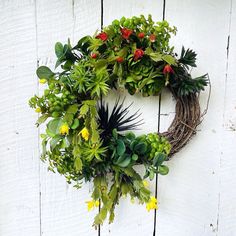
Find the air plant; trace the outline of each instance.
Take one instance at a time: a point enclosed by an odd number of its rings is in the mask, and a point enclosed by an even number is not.
[[[134,104],[132,103],[126,107],[124,107],[124,104],[125,98],[120,103],[120,98],[118,98],[115,103],[111,113],[109,112],[108,103],[106,103],[101,99],[99,104],[98,107],[98,122],[99,128],[101,131],[100,137],[104,140],[108,139],[112,136],[112,132],[115,128],[118,132],[122,131],[135,130],[139,126],[143,124],[143,119],[139,119],[141,115],[141,114],[138,109],[134,114],[130,115],[129,114],[129,108]]]

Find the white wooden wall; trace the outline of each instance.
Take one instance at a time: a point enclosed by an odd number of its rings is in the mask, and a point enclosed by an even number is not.
[[[102,25],[109,24],[114,18],[151,13],[157,21],[164,17],[179,28],[177,36],[173,41],[178,52],[183,45],[192,48],[198,52],[198,68],[194,70],[193,74],[209,73],[212,84],[212,92],[209,110],[197,134],[191,142],[169,162],[170,172],[168,176],[160,176],[158,182],[158,196],[160,203],[156,224],[156,236],[236,236],[236,95],[236,0],[104,0],[0,0],[0,145],[0,236],[95,236],[99,234],[91,226],[95,213],[87,213],[85,202],[90,196],[91,186],[85,186],[79,191],[67,185],[63,177],[47,172],[47,168],[39,159],[40,148],[38,130],[33,126],[37,117],[27,105],[28,98],[40,90],[35,73],[37,66],[44,64],[52,67],[55,61],[54,46],[55,41],[65,42],[69,36],[74,43],[83,35],[92,33]],[[147,213],[144,206],[132,205],[125,198],[117,209],[115,223],[111,225],[105,224],[101,227],[101,236],[129,236],[153,236],[154,213]],[[160,129],[165,131],[174,115],[174,102],[168,93],[163,93],[160,98],[128,97],[127,101],[135,101],[134,109],[141,107],[145,121],[142,132],[157,130],[158,124],[158,102],[161,98],[160,115]],[[201,95],[202,108],[206,105],[207,92]],[[150,187],[155,191],[155,183]]]

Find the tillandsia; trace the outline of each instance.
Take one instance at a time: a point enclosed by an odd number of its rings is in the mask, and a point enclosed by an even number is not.
[[[189,72],[190,67],[196,67],[196,53],[189,49],[183,49],[179,58],[169,43],[171,36],[176,34],[176,27],[171,27],[167,21],[154,22],[150,14],[146,20],[143,14],[139,17],[127,18],[123,17],[119,20],[115,20],[100,32],[96,32],[94,36],[86,36],[80,39],[76,45],[72,48],[70,41],[66,44],[56,42],[55,49],[57,60],[54,72],[46,66],[40,66],[37,70],[40,84],[47,85],[42,94],[33,96],[28,103],[40,115],[36,125],[46,122],[45,134],[41,134],[42,142],[42,160],[48,163],[48,169],[54,172],[56,171],[65,176],[68,183],[72,183],[79,189],[84,181],[93,181],[94,185],[92,196],[92,200],[87,201],[88,211],[100,206],[100,210],[94,221],[94,226],[101,225],[109,213],[109,222],[113,222],[115,206],[119,203],[120,196],[130,195],[131,199],[138,199],[139,203],[145,203],[147,210],[157,209],[157,200],[148,188],[146,178],[154,179],[155,174],[159,173],[164,175],[168,173],[168,168],[164,163],[171,149],[170,143],[164,138],[155,133],[137,136],[131,131],[139,126],[142,122],[139,118],[139,112],[128,115],[129,107],[125,107],[123,102],[117,100],[111,112],[101,99],[114,89],[122,88],[127,90],[130,95],[139,93],[143,96],[149,96],[158,95],[165,86],[172,89],[180,96],[187,96],[192,93],[199,93],[207,84],[206,74],[194,79]],[[143,177],[135,169],[135,165],[144,165],[146,171]]]

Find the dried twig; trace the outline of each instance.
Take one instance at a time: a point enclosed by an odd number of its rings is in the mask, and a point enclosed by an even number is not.
[[[211,85],[210,88],[206,108],[202,114],[201,114],[198,94],[192,94],[188,96],[183,97],[179,97],[174,91],[170,89],[173,95],[176,99],[176,111],[175,116],[170,126],[166,132],[160,133],[160,135],[166,137],[169,141],[172,147],[169,158],[171,157],[183,147],[188,143],[191,138],[196,132],[196,128],[201,122],[201,118],[206,114],[208,107],[210,97]]]

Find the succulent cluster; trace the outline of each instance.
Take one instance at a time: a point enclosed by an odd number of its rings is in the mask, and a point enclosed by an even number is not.
[[[140,93],[144,96],[157,95],[165,85],[170,87],[183,96],[187,96],[190,93],[198,93],[207,83],[205,76],[193,80],[188,72],[189,67],[195,67],[196,54],[191,50],[183,49],[179,60],[173,52],[174,48],[169,46],[169,40],[172,34],[176,34],[176,28],[171,26],[165,21],[155,23],[149,14],[148,19],[141,15],[140,17],[126,18],[122,17],[121,20],[115,20],[100,33],[96,32],[93,37],[89,36],[81,38],[73,48],[69,40],[65,45],[58,42],[55,46],[55,52],[57,57],[56,68],[60,66],[59,72],[52,72],[47,66],[42,66],[37,69],[37,74],[40,83],[47,86],[42,94],[33,96],[28,103],[40,114],[37,125],[46,122],[46,132],[41,134],[42,142],[42,160],[47,161],[51,171],[57,171],[66,177],[68,183],[74,183],[75,187],[81,187],[82,181],[94,181],[94,190],[92,196],[92,200],[87,202],[89,211],[101,203],[101,210],[95,218],[94,225],[102,224],[109,211],[111,223],[113,221],[115,205],[119,202],[120,197],[129,194],[132,198],[137,198],[140,203],[146,203],[148,210],[157,209],[157,202],[143,181],[147,177],[153,179],[156,173],[168,174],[168,167],[163,164],[169,154],[171,147],[167,140],[155,133],[136,137],[130,130],[137,128],[142,123],[137,112],[129,116],[129,106],[124,108],[124,103],[117,100],[111,112],[101,99],[108,94],[109,90],[123,87],[131,94]],[[133,167],[140,164],[145,165],[146,173],[142,178]]]

